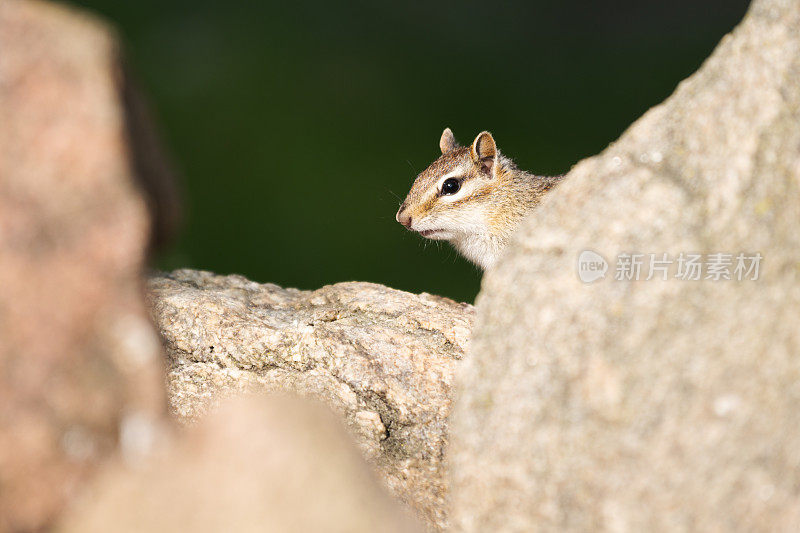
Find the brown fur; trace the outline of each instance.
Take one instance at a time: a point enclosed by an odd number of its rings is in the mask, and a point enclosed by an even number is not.
[[[478,135],[470,147],[458,146],[449,128],[443,132],[440,147],[443,154],[418,175],[397,215],[397,219],[416,231],[439,231],[440,226],[447,236],[430,238],[444,238],[451,241],[460,251],[485,268],[493,262],[523,217],[540,202],[542,197],[560,181],[563,176],[549,177],[533,175],[518,169],[514,163],[500,153],[491,134],[486,131]],[[461,181],[461,188],[456,195],[442,195],[437,188],[443,177],[451,173]],[[426,224],[434,227],[422,229]]]

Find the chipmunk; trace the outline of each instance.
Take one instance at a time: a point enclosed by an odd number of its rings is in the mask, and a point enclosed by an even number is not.
[[[430,239],[448,241],[465,257],[484,270],[493,266],[524,216],[539,203],[543,195],[561,180],[563,176],[546,177],[533,175],[518,169],[512,161],[500,153],[490,132],[485,131],[477,135],[470,147],[461,147],[456,141],[450,127],[443,131],[439,144],[442,155],[417,176],[408,195],[396,214],[396,220],[410,230]]]

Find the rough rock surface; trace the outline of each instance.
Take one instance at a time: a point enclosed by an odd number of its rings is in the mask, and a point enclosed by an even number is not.
[[[793,0],[755,0],[745,20],[719,46],[698,72],[680,84],[670,99],[649,111],[601,155],[582,162],[527,221],[498,267],[484,278],[470,354],[459,368],[457,400],[452,421],[453,525],[462,531],[732,531],[797,531],[800,525],[800,200],[800,3]],[[615,281],[616,256],[623,252],[670,253],[760,252],[764,256],[758,281]],[[606,278],[586,285],[576,275],[577,256],[586,248],[600,253],[611,263]]]
[[[416,295],[368,283],[341,283],[310,292],[251,282],[239,276],[221,276],[199,271],[184,270],[153,276],[148,283],[153,318],[161,331],[170,361],[168,376],[170,402],[177,415],[192,420],[225,395],[249,391],[289,391],[320,399],[343,415],[366,456],[381,472],[391,492],[413,506],[430,525],[439,529],[445,526],[446,478],[443,467],[443,452],[447,441],[446,420],[451,408],[451,385],[456,361],[463,356],[471,329],[472,306],[425,294]]]
[[[118,465],[106,472],[77,505],[58,530],[65,532],[215,532],[228,531],[240,533],[272,531],[284,533],[327,532],[358,533],[423,531],[381,486],[337,418],[325,408],[289,398],[250,398],[231,402],[195,427],[190,428],[168,451],[144,468],[131,469]]]
[[[158,338],[148,319],[142,296],[141,269],[151,228],[143,195],[138,187],[124,98],[124,81],[119,75],[120,57],[112,35],[103,24],[79,12],[42,2],[0,1],[0,530],[39,530],[49,523],[101,461],[117,451],[119,444],[128,458],[146,450],[156,436],[159,417],[167,412],[162,378],[163,368]]]

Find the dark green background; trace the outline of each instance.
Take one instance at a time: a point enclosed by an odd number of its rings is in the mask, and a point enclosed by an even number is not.
[[[395,223],[394,213],[417,173],[437,156],[440,131],[449,125],[463,144],[484,128],[492,131],[501,149],[526,169],[539,173],[561,173],[583,158],[599,152],[642,113],[668,96],[679,81],[693,72],[744,13],[748,2],[737,0],[703,0],[596,2],[296,2],[250,2],[86,0],[77,3],[105,15],[120,27],[132,67],[153,107],[167,145],[183,177],[186,217],[178,242],[157,261],[160,268],[195,267],[306,289],[337,281],[368,280],[412,291],[428,291],[471,302],[479,288],[480,274],[445,244],[427,243]]]

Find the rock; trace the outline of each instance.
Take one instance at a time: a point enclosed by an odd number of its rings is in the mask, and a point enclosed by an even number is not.
[[[446,479],[442,456],[447,439],[446,421],[451,405],[451,383],[456,361],[463,356],[471,328],[472,306],[425,294],[415,295],[368,283],[341,283],[310,292],[251,282],[240,276],[220,276],[205,272],[183,270],[151,277],[148,288],[153,317],[164,338],[169,361],[168,380],[170,402],[174,411],[187,422],[195,419],[226,395],[251,391],[287,391],[322,400],[343,416],[366,457],[378,468],[391,492],[412,506],[433,528],[445,527]]]
[[[800,528],[800,264],[800,2],[784,0],[755,0],[743,22],[724,39],[699,71],[681,84],[668,100],[648,112],[601,155],[582,162],[526,222],[497,268],[487,274],[478,300],[475,337],[457,378],[459,397],[452,419],[453,525],[461,531],[726,531],[791,531]],[[613,278],[619,253],[669,253],[762,253],[760,279],[740,281],[618,281]],[[611,262],[606,278],[584,285],[575,273],[578,254],[589,248]]]
[[[67,517],[59,529],[65,533],[118,532],[167,532],[182,531],[205,532],[235,531],[240,533],[270,531],[293,533],[319,531],[358,533],[422,531],[380,485],[335,416],[320,406],[288,398],[250,398],[229,403],[198,425],[189,429],[176,443],[145,468],[131,469],[118,465],[106,472]]]
[[[5,0],[0,5],[0,323],[0,530],[40,530],[46,527],[102,461],[120,449],[130,461],[147,452],[157,437],[166,406],[160,345],[144,307],[140,274],[151,229],[146,203],[133,168],[141,166],[128,146],[132,138],[122,94],[127,88],[119,74],[120,56],[113,35],[102,23],[77,11],[41,2]],[[147,127],[139,120],[137,129],[142,135]]]

